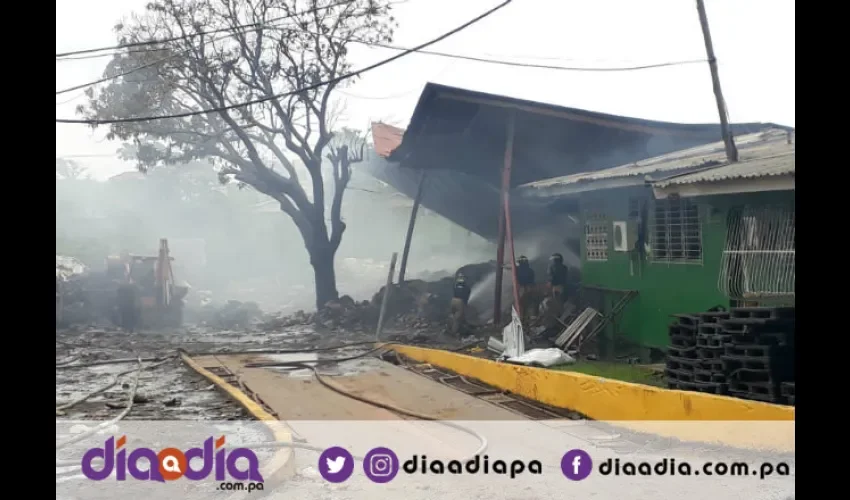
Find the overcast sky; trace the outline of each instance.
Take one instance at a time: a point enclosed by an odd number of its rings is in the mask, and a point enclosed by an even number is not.
[[[369,73],[344,92],[347,101],[343,124],[364,129],[375,119],[405,127],[426,81],[590,110],[650,119],[689,123],[718,122],[708,66],[701,64],[628,72],[592,73],[509,67],[414,54]],[[515,0],[507,7],[468,29],[429,48],[439,51],[532,63],[573,66],[628,66],[705,58],[705,49],[694,0]],[[795,126],[795,5],[793,0],[705,0],[725,97],[732,122],[763,121]],[[116,44],[112,28],[126,14],[142,8],[147,0],[68,0],[56,3],[56,53]],[[409,0],[394,9],[400,24],[394,44],[411,47],[440,35],[501,2],[497,0]],[[120,144],[104,141],[105,128],[94,132],[86,125],[56,124],[56,157],[70,157],[91,169],[101,179],[133,167],[110,156]],[[56,62],[56,90],[101,78],[107,58]],[[354,67],[361,67],[396,54],[394,50],[354,47],[350,58]],[[72,118],[75,106],[84,102],[82,90],[56,96],[56,117]]]

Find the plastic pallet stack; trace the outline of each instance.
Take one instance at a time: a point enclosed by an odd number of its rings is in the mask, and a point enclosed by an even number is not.
[[[723,332],[731,340],[726,345],[722,361],[729,383],[729,394],[742,398],[777,403],[787,403],[794,404],[794,352],[795,312],[794,308],[739,308],[730,310],[730,318],[722,322]]]
[[[721,333],[721,321],[730,318],[729,312],[706,312],[706,313],[675,315],[677,322],[670,326],[670,338],[671,344],[668,348],[667,364],[665,372],[669,388],[719,394],[727,394],[728,386],[721,357],[724,353],[726,339]]]
[[[735,308],[728,312],[711,312],[676,316],[677,322],[670,326],[670,343],[665,374],[670,388],[736,396],[742,398],[769,402],[795,404],[794,371],[794,308]]]

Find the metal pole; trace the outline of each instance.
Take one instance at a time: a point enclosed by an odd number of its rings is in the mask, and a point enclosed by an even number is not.
[[[515,116],[513,112],[510,112],[507,123],[506,132],[506,138],[505,157],[502,174],[502,181],[500,201],[499,220],[499,229],[497,247],[497,265],[495,281],[494,320],[494,325],[500,325],[501,321],[501,301],[504,263],[504,250],[506,234],[509,230],[506,218],[506,203],[509,197],[510,185],[510,175],[512,158],[514,134],[514,122]],[[514,291],[516,296],[517,292],[516,287]]]
[[[725,147],[727,158],[730,163],[738,162],[738,152],[732,135],[729,128],[727,109],[721,88],[716,59],[713,48],[707,17],[703,0],[696,0],[697,8],[699,14],[709,66],[711,73],[713,88],[716,99],[718,111],[720,116],[721,132]]]
[[[515,121],[515,115],[511,112],[507,126],[507,140],[504,159],[504,177],[503,184],[507,186],[503,191],[503,202],[505,217],[505,232],[510,246],[512,278],[514,304],[519,316],[521,308],[517,278],[516,261],[510,214],[510,185],[514,139]]]
[[[381,306],[376,332],[376,341],[379,341],[385,317],[386,310],[388,302],[388,298],[391,292],[397,257],[398,254],[394,252],[392,255],[388,275]]]
[[[420,178],[416,195],[414,200],[414,204],[411,213],[403,251],[398,280],[399,284],[403,284],[405,280],[405,276],[409,253],[417,215],[423,194],[426,177],[426,170],[422,169]]]
[[[499,203],[497,253],[497,260],[495,282],[494,312],[493,319],[493,323],[498,326],[501,322],[501,299],[504,259],[505,230],[505,226],[504,196],[500,196]]]

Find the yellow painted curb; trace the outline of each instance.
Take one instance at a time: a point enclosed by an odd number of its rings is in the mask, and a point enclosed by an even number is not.
[[[702,393],[666,389],[625,382],[572,372],[535,368],[503,363],[447,351],[400,345],[385,346],[416,361],[434,365],[523,397],[556,407],[576,411],[594,420],[607,421],[634,430],[685,440],[740,447],[790,451],[794,450],[794,431],[795,409],[791,407]]]
[[[277,442],[293,442],[292,435],[287,425],[272,415],[250,397],[221,378],[200,365],[185,353],[180,352],[181,360],[196,372],[214,384],[239,404],[256,419],[263,422],[270,430]],[[292,448],[281,448],[275,452],[274,456],[268,467],[270,474],[263,474],[267,483],[273,482],[269,479],[281,479],[292,472],[292,464],[291,460],[293,453]]]

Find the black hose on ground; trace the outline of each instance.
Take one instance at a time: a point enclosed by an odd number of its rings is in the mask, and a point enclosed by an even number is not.
[[[393,343],[384,343],[383,345],[357,355],[339,358],[303,362],[293,361],[289,362],[253,363],[245,365],[246,368],[265,367],[290,367],[310,370],[318,382],[329,390],[348,398],[404,416],[427,421],[434,421],[446,426],[456,429],[473,436],[478,439],[481,444],[479,448],[472,456],[483,454],[489,444],[485,437],[473,430],[453,422],[442,420],[437,417],[409,410],[353,394],[331,383],[321,375],[318,369],[319,365],[337,364],[341,362],[350,361],[363,358],[379,351],[385,350],[387,345]]]
[[[65,410],[69,409],[89,399],[94,396],[106,391],[117,385],[121,377],[135,372],[139,369],[134,368],[134,369],[121,372],[115,375],[110,383],[105,385],[94,391],[88,393],[75,400],[62,404],[56,407],[57,416],[58,415]],[[174,359],[174,356],[170,356],[162,361],[142,367],[141,370],[150,370],[158,367]]]

